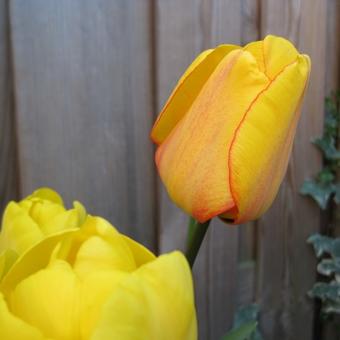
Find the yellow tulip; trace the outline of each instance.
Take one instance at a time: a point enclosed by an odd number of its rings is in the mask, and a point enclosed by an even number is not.
[[[17,203],[13,201],[8,204],[6,208],[3,216],[0,237],[0,280],[18,258],[23,254],[31,247],[45,238],[49,236],[67,229],[79,227],[85,219],[86,213],[84,207],[78,202],[74,202],[74,208],[69,210],[65,209],[62,199],[56,192],[48,188],[40,188],[29,196]]]
[[[191,273],[185,258],[180,252],[175,252],[156,257],[144,247],[131,239],[121,234],[104,219],[88,215],[81,226],[62,230],[47,236],[28,249],[12,266],[7,272],[0,283],[0,339],[12,340],[21,339],[38,339],[71,340],[82,339],[105,340],[113,339],[130,340],[146,339],[193,340],[197,338],[196,320]]]
[[[234,45],[221,45],[198,56],[179,81],[154,125],[151,134],[152,139],[158,146],[156,153],[156,163],[161,178],[172,200],[181,208],[200,222],[204,222],[214,217],[219,216],[236,224],[257,218],[268,209],[275,197],[286,170],[298,120],[303,96],[308,80],[310,69],[310,60],[308,56],[300,54],[290,42],[280,37],[268,36],[263,40],[251,43],[242,48]]]

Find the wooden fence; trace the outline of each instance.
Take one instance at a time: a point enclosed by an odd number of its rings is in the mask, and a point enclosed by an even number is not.
[[[80,199],[91,213],[104,216],[120,229],[156,251],[162,252],[183,247],[187,218],[169,200],[156,175],[153,159],[154,148],[148,137],[152,123],[178,78],[198,52],[224,42],[242,44],[259,39],[270,33],[288,37],[304,52],[311,56],[313,66],[310,83],[287,175],[273,208],[259,221],[238,227],[227,226],[216,220],[209,232],[194,270],[201,339],[219,339],[231,325],[237,306],[257,301],[261,309],[260,327],[265,339],[312,340],[314,303],[305,295],[315,280],[315,259],[311,248],[305,242],[308,236],[319,229],[320,213],[315,204],[298,193],[304,179],[316,173],[321,165],[320,155],[310,143],[311,138],[321,134],[323,123],[323,102],[325,94],[337,86],[339,79],[340,0],[0,0],[0,204],[2,209],[7,201],[27,194],[39,186],[52,186],[65,197],[68,204],[74,199]]]

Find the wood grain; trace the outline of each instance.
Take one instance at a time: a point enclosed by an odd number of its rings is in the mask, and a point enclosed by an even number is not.
[[[300,50],[310,55],[313,65],[308,89],[290,163],[287,172],[286,179],[272,208],[259,222],[259,254],[258,291],[261,307],[261,326],[265,339],[311,339],[313,327],[313,302],[306,296],[306,292],[311,288],[315,280],[316,261],[313,252],[306,243],[307,237],[313,233],[318,231],[320,218],[319,211],[312,201],[300,195],[299,190],[304,179],[313,176],[321,167],[321,156],[309,141],[314,137],[320,135],[323,125],[323,112],[325,76],[326,20],[326,3],[315,0],[289,1],[282,2],[271,0],[263,0],[262,4],[261,19],[261,32],[263,37],[269,33],[285,36],[295,43]]]
[[[340,1],[336,0],[327,0],[327,29],[326,62],[326,94],[329,95],[333,91],[339,88],[340,84],[340,18]]]
[[[150,247],[155,249],[155,217],[154,176],[152,146],[148,136],[152,120],[151,67],[151,49],[149,1],[62,0],[36,1],[12,0],[10,9],[18,120],[18,140],[22,191],[25,195],[37,187],[47,185],[55,188],[65,197],[68,204],[74,199],[78,199],[85,204],[90,213],[106,217],[121,230]]]
[[[1,0],[0,3],[0,170],[0,212],[1,214],[6,204],[11,200],[17,198],[18,183],[16,174],[17,170],[16,145],[15,123],[14,110],[13,83],[12,79],[11,56],[9,39],[8,0]]]

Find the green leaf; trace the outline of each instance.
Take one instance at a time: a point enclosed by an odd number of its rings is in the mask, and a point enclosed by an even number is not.
[[[330,253],[331,254],[333,258],[340,258],[340,238],[337,238],[333,239],[331,248]]]
[[[243,306],[239,308],[238,309],[236,313],[233,326],[237,327],[247,322],[252,321],[256,321],[258,316],[259,308],[257,304],[251,304],[249,305]]]
[[[335,161],[340,160],[340,151],[338,151],[336,147],[335,138],[332,136],[324,136],[321,138],[316,138],[313,142],[315,145],[319,147],[323,154],[326,159],[329,160]]]
[[[322,312],[328,314],[334,313],[336,314],[340,314],[340,301],[329,301],[325,303],[323,307],[322,305]]]
[[[322,256],[325,253],[331,254],[333,247],[333,239],[329,237],[318,234],[313,234],[307,239],[307,243],[312,244],[316,255],[318,258]]]
[[[248,340],[251,335],[253,334],[256,329],[257,325],[257,321],[250,321],[232,330],[226,335],[221,339],[224,340]]]
[[[326,209],[330,196],[334,193],[335,189],[333,184],[331,183],[325,184],[321,184],[315,181],[311,180],[306,180],[303,184],[301,191],[302,194],[311,196],[318,204],[322,209]]]
[[[234,318],[233,329],[235,329],[245,324],[253,321],[257,321],[259,312],[259,306],[256,304],[252,304],[248,305],[239,307]],[[252,340],[262,340],[262,336],[257,328],[250,337],[249,339]]]
[[[329,276],[333,274],[340,274],[340,259],[338,258],[334,259],[325,259],[320,262],[317,267],[318,272],[323,275]]]
[[[318,298],[324,301],[330,300],[331,301],[338,301],[340,298],[340,283],[336,281],[333,281],[329,283],[321,282],[317,282],[313,287],[308,293],[310,297]]]

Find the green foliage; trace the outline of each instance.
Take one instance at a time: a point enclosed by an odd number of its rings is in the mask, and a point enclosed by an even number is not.
[[[319,258],[323,257],[317,267],[318,273],[330,279],[328,282],[317,282],[308,293],[309,297],[317,298],[322,301],[322,311],[325,315],[336,314],[340,314],[340,239],[323,236],[319,234],[310,236],[307,242],[312,244],[314,248],[316,256]]]
[[[340,204],[340,183],[336,183],[336,174],[340,166],[340,152],[337,148],[337,143],[339,143],[340,119],[340,92],[339,92],[326,99],[326,112],[323,136],[314,140],[313,142],[323,154],[324,167],[313,180],[306,180],[302,187],[301,192],[312,197],[322,209],[330,208],[328,204],[332,198],[336,204]],[[320,282],[316,282],[313,287],[308,293],[309,297],[320,299],[322,303],[322,315],[326,317],[333,316],[340,313],[340,238],[336,238],[325,236],[318,234],[314,234],[308,238],[307,242],[313,245],[316,256],[320,260],[317,266],[317,271],[321,276]]]
[[[262,337],[257,327],[258,322],[257,322],[259,310],[257,304],[250,304],[252,305],[245,306],[238,309],[236,313],[232,330],[221,339],[223,340],[262,340]]]
[[[338,137],[340,121],[340,92],[332,93],[331,97],[326,98],[325,105],[326,111],[323,136],[314,140],[313,142],[319,149],[322,152],[324,160],[324,167],[317,175],[314,179],[305,181],[301,189],[301,194],[308,195],[313,198],[322,209],[326,209],[331,198],[334,198],[335,204],[340,204],[340,183],[336,183],[335,173],[340,165],[340,150],[337,149]]]
[[[246,340],[250,339],[252,335],[255,331],[257,326],[257,321],[252,321],[254,322],[248,322],[234,329],[222,338],[222,340]]]

